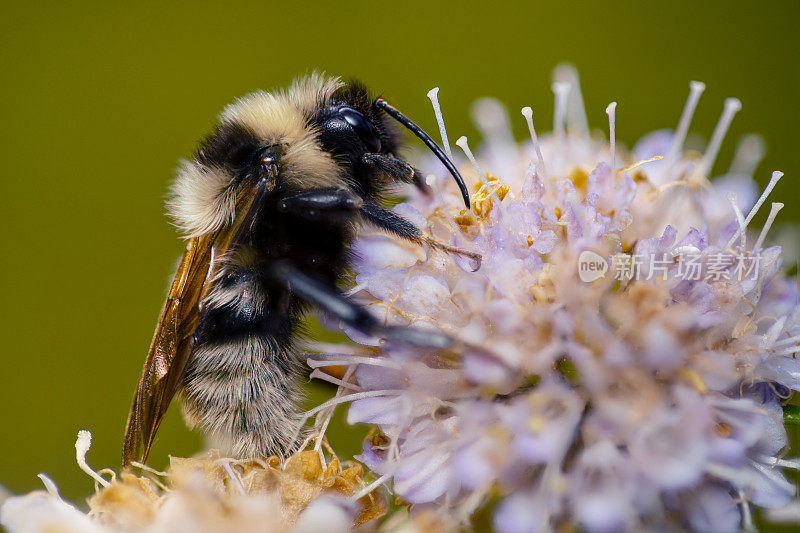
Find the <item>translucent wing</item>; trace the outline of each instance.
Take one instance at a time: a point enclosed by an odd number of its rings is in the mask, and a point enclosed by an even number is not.
[[[199,322],[201,301],[209,291],[219,263],[215,260],[241,241],[242,237],[252,226],[267,190],[267,183],[264,178],[245,188],[237,195],[234,220],[219,230],[190,239],[172,283],[166,300],[162,308],[129,414],[123,444],[122,458],[124,467],[138,459],[145,460],[153,443],[156,432],[179,385],[184,368],[191,355],[193,346],[193,334]]]

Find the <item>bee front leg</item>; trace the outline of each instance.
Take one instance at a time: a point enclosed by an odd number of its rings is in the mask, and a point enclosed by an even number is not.
[[[394,180],[412,184],[426,196],[430,196],[431,192],[430,187],[426,184],[420,171],[406,162],[390,155],[378,153],[367,153],[362,156],[362,162],[376,174],[390,177]]]
[[[472,271],[477,271],[480,267],[482,259],[480,254],[452,246],[438,241],[418,228],[409,221],[393,212],[371,203],[364,203],[359,210],[366,220],[376,226],[400,237],[421,245],[423,244],[451,253],[466,257],[473,261],[475,267]]]
[[[434,348],[445,348],[453,344],[453,339],[442,333],[405,327],[386,326],[380,322],[364,308],[348,299],[336,289],[325,284],[313,278],[286,262],[279,262],[271,270],[272,275],[298,297],[312,304],[365,334],[379,336],[391,341],[395,341],[418,346]]]
[[[364,201],[357,195],[351,191],[343,188],[329,188],[312,190],[287,197],[278,202],[278,210],[285,212],[290,212],[311,220],[316,220],[323,211],[326,215],[335,214],[349,214],[359,209]]]

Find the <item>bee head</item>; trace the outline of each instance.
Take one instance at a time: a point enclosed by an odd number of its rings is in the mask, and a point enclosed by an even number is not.
[[[401,144],[400,135],[396,128],[398,123],[406,127],[426,144],[442,162],[457,182],[464,198],[465,204],[469,207],[469,197],[463,180],[454,165],[435,142],[420,128],[382,98],[372,98],[363,84],[353,80],[339,88],[326,105],[319,108],[314,115],[312,121],[317,129],[320,142],[324,149],[332,154],[354,179],[362,196],[369,197],[380,192],[381,182],[376,180],[369,168],[365,168],[365,161],[374,162],[377,158],[364,155],[385,155],[395,157]]]
[[[327,104],[319,108],[312,118],[312,123],[316,126],[319,139],[324,149],[338,157],[352,161],[358,160],[365,153],[381,153],[395,155],[401,144],[400,137],[394,126],[374,104],[375,100],[370,97],[364,85],[356,80],[340,87]]]

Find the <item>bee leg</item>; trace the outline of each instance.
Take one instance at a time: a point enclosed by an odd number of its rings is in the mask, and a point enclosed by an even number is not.
[[[364,203],[360,209],[362,216],[369,222],[376,226],[400,237],[421,245],[425,244],[434,248],[466,257],[473,261],[474,267],[473,271],[477,271],[480,267],[482,259],[480,254],[452,246],[438,241],[418,228],[408,220],[390,211],[372,203]]]
[[[362,156],[362,162],[376,174],[388,176],[394,179],[394,180],[412,184],[424,194],[430,197],[431,191],[429,186],[425,183],[422,172],[402,160],[386,154],[374,153],[367,153]]]
[[[362,199],[354,193],[344,188],[329,188],[312,190],[287,197],[280,201],[277,206],[280,211],[293,213],[308,219],[313,220],[317,218],[322,211],[327,215],[337,213],[346,214],[358,210],[363,203]]]
[[[364,334],[380,336],[391,341],[396,341],[423,347],[442,348],[448,347],[453,343],[453,339],[440,332],[393,326],[386,326],[381,323],[363,307],[351,301],[336,289],[311,277],[286,262],[279,262],[271,270],[272,275],[295,295],[339,319]]]

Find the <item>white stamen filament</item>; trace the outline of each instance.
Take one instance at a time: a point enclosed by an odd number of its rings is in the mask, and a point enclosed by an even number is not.
[[[438,97],[439,87],[435,87],[426,93],[432,104],[442,141],[443,148],[450,160],[454,159],[453,158],[444,122]]]
[[[769,456],[762,454],[757,454],[757,459],[762,462],[768,464],[772,466],[777,466],[785,468],[790,468],[796,470],[800,470],[800,459],[795,458],[791,459],[784,459],[776,457]]]
[[[670,146],[666,156],[667,166],[678,156],[682,149],[695,110],[700,97],[705,88],[705,84],[701,82],[690,81],[690,93],[685,104]]]
[[[727,194],[727,198],[731,205],[736,217],[739,227],[739,231],[741,236],[740,245],[740,249],[743,250],[746,248],[746,231],[743,231],[746,229],[746,225],[744,217],[742,212],[737,203],[737,197],[735,193],[731,192]]]
[[[533,122],[533,113],[531,107],[526,106],[521,109],[521,114],[525,117],[529,130],[531,138],[536,154],[539,167],[537,167],[541,170],[542,180],[545,183],[548,179],[545,165],[540,146]]]
[[[314,450],[318,453],[323,470],[325,470],[327,465],[326,464],[325,455],[321,448],[323,443],[326,432],[335,411],[336,406],[332,406],[326,413],[322,421],[314,447]],[[353,384],[348,383],[354,371],[354,367],[348,367],[343,380],[340,380],[340,385],[336,392],[335,397],[341,397],[341,396],[345,389],[345,385],[351,385],[358,390],[361,388]],[[314,372],[319,372],[319,370],[314,370]],[[314,378],[313,371],[311,377]]]
[[[655,156],[638,161],[618,170],[617,173],[627,172],[636,168],[644,164],[664,159],[663,156]]]
[[[751,176],[762,159],[765,152],[764,141],[762,137],[756,134],[747,134],[741,138],[736,147],[728,173],[733,174],[738,174]]]
[[[796,345],[785,349],[779,350],[781,351],[774,352],[774,355],[779,356],[786,356],[795,354],[799,352],[800,352],[800,345]]]
[[[742,530],[746,532],[756,531],[753,519],[752,510],[743,490],[738,490],[738,501],[741,507],[742,521]]]
[[[468,145],[467,137],[462,135],[455,143],[462,149],[474,168],[487,192],[489,192],[493,201],[493,205],[496,205],[501,216],[501,218],[504,214],[504,206],[497,195],[495,190],[489,183],[484,172],[483,172]]]
[[[715,128],[702,160],[696,172],[701,178],[706,178],[711,170],[718,154],[719,149],[734,116],[741,108],[741,102],[735,98],[728,98],[725,102],[723,112]]]
[[[385,483],[392,477],[392,474],[387,474],[380,477],[365,487],[360,491],[353,496],[352,495],[352,500],[355,501],[359,500],[373,491],[377,488]]]
[[[108,481],[103,478],[88,465],[86,461],[86,455],[91,446],[91,433],[86,430],[80,430],[75,443],[76,453],[76,460],[80,468],[97,482],[104,487],[108,487],[110,485]]]
[[[351,390],[360,391],[361,387],[353,383],[346,382],[342,380],[328,374],[317,368],[312,371],[310,375],[309,374],[310,379],[317,379],[331,383],[340,386],[338,387],[346,388]],[[352,367],[348,367],[348,372],[354,367],[350,366]]]
[[[564,141],[565,125],[564,119],[566,112],[566,106],[571,84],[564,82],[556,82],[552,84],[552,90],[554,93],[554,102],[553,131],[560,147]]]
[[[571,89],[567,104],[566,122],[568,134],[575,134],[583,138],[589,138],[589,131],[585,108],[580,87],[578,72],[573,65],[566,63],[562,63],[555,68],[553,78],[557,82],[564,82],[570,84]]]
[[[768,184],[756,203],[751,210],[746,218],[742,227],[731,237],[726,246],[726,248],[730,248],[734,242],[746,228],[755,216],[777,183],[783,175],[783,172],[779,171],[774,171]]]
[[[484,187],[486,187],[487,191],[491,190],[490,186],[486,177],[469,147],[467,137],[462,135],[456,142],[456,145],[462,149],[471,163]]]
[[[501,145],[509,145],[514,143],[513,137],[507,111],[504,105],[495,98],[484,97],[475,101],[471,107],[471,115],[474,123],[478,129],[484,141],[490,144]]]
[[[169,476],[169,473],[162,471],[160,471],[147,465],[137,461],[131,461],[131,465],[142,470],[156,475],[161,477],[165,477]]]
[[[55,483],[50,477],[43,473],[39,473],[38,476],[44,485],[47,491],[50,495],[55,497],[60,498],[59,490]]]
[[[796,336],[788,338],[778,340],[774,343],[773,347],[777,347],[782,346],[786,344],[788,344],[800,342],[800,336]]]
[[[347,356],[347,354],[333,354],[338,357],[343,356],[343,359],[331,360],[319,360],[311,358],[307,358],[307,363],[311,369],[324,367],[339,366],[347,366],[357,364],[362,364],[386,367],[396,369],[400,369],[401,365],[394,361],[383,357],[373,357],[351,356]]]
[[[753,252],[760,250],[766,238],[767,233],[773,224],[778,213],[784,206],[784,204],[779,202],[775,202],[771,204],[771,209],[767,219],[753,247]]]
[[[614,178],[616,169],[615,137],[615,111],[617,104],[616,102],[611,102],[607,107],[605,111],[608,117],[609,123],[609,136],[610,142],[611,162],[610,162],[612,179]]]
[[[332,406],[367,398],[384,396],[399,395],[404,391],[397,389],[398,390],[386,389],[387,390],[366,391],[333,398],[325,402],[306,412],[302,418],[303,422],[322,410]]]
[[[231,466],[230,462],[226,461],[221,462],[222,467],[229,479],[231,479],[234,483],[237,488],[238,493],[243,496],[247,494],[238,475]]]
[[[357,285],[346,291],[344,292],[344,296],[349,298],[350,297],[356,294],[362,290],[367,286],[365,285]]]
[[[308,342],[308,349],[315,352],[330,354],[354,355],[370,356],[372,352],[369,351],[363,347],[359,346],[358,347],[341,344],[323,342],[313,341]]]

